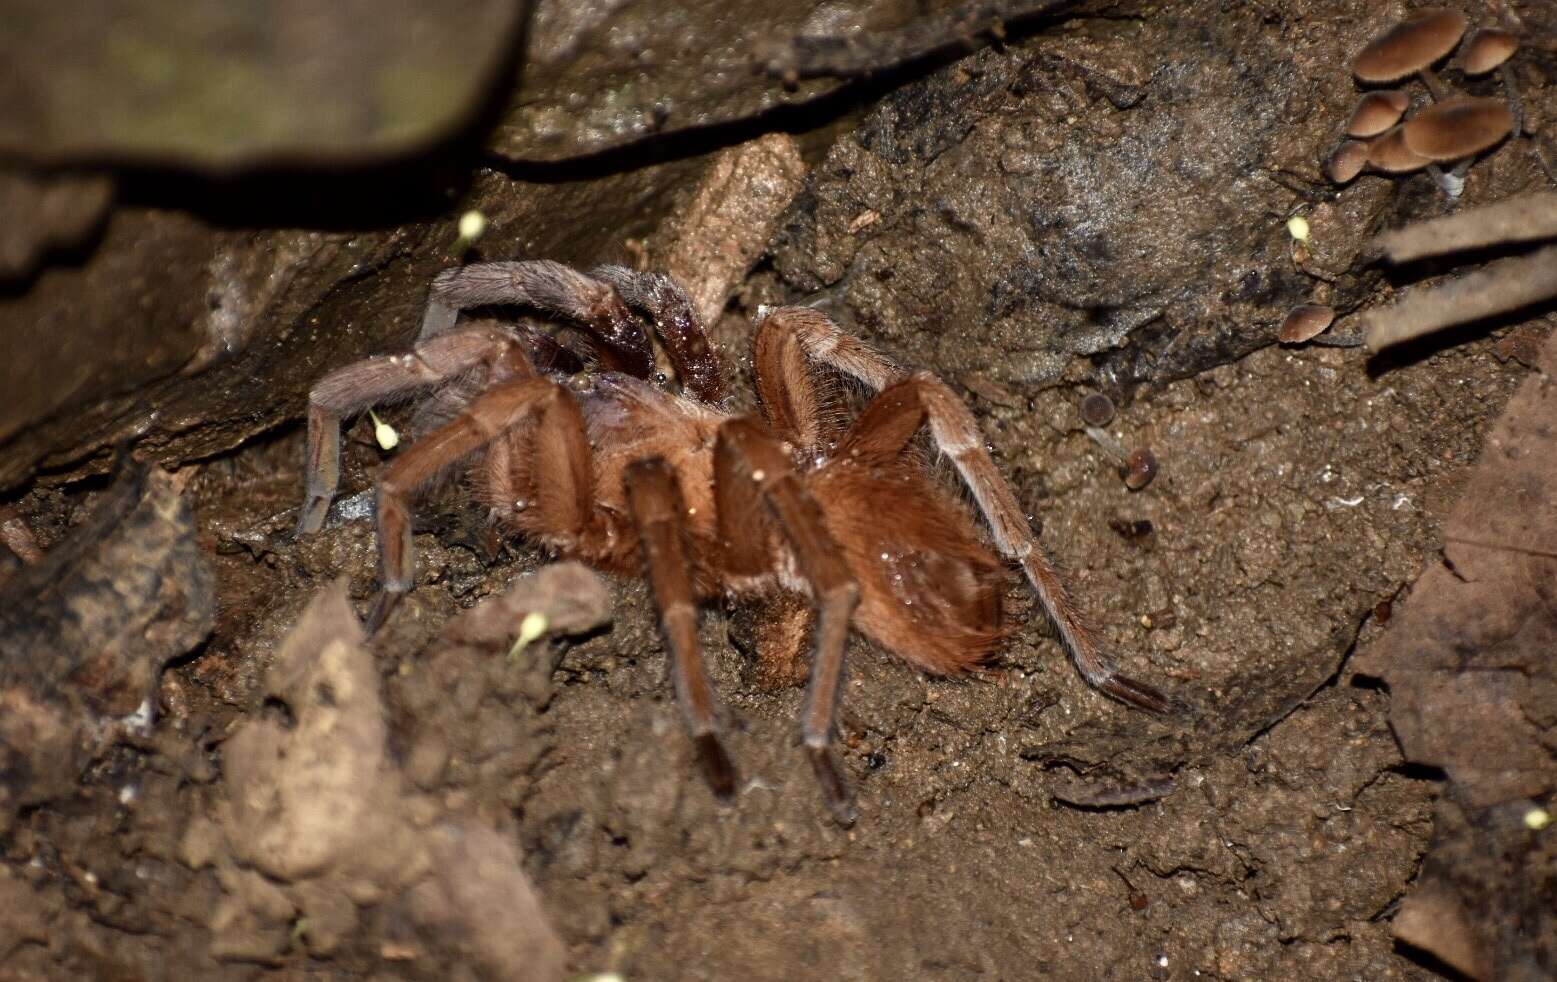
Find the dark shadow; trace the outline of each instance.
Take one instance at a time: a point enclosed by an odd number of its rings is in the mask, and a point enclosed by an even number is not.
[[[299,227],[327,231],[369,231],[445,216],[469,186],[473,171],[482,161],[486,139],[502,117],[512,95],[524,82],[524,60],[537,4],[531,0],[517,25],[514,39],[480,99],[448,136],[420,151],[352,163],[280,157],[226,176],[197,173],[175,165],[108,162],[119,180],[116,205],[184,209],[217,226],[237,228]]]
[[[1446,782],[1450,779],[1445,769],[1433,765],[1409,761],[1405,761],[1397,765],[1387,768],[1386,771],[1414,780],[1419,780],[1441,782]]]
[[[1396,940],[1394,950],[1396,954],[1422,968],[1438,975],[1449,982],[1476,982],[1473,978],[1460,972],[1428,952],[1416,948]]]
[[[1391,691],[1388,685],[1383,679],[1374,676],[1354,674],[1349,681],[1349,687],[1369,691],[1387,692]]]

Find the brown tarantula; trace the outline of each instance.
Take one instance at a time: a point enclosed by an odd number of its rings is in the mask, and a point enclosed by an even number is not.
[[[737,415],[725,409],[725,383],[705,332],[682,288],[666,276],[607,266],[585,275],[551,261],[482,263],[446,271],[435,279],[419,342],[411,354],[370,358],[329,374],[310,393],[306,498],[298,531],[317,532],[337,488],[341,417],[384,400],[439,386],[424,415],[431,429],[390,464],[377,489],[383,587],[369,620],[375,628],[414,580],[409,498],[438,473],[468,459],[475,484],[497,520],[560,553],[622,576],[647,571],[666,640],[673,687],[711,788],[726,799],[736,791],[736,769],[723,744],[720,706],[698,651],[697,604],[714,597],[808,599],[815,613],[814,651],[802,721],[803,740],[830,810],[845,825],[854,819],[851,790],[830,750],[850,623],[882,646],[933,674],[956,675],[985,660],[1004,637],[998,606],[1012,561],[1020,565],[1085,680],[1108,696],[1157,714],[1169,706],[1160,692],[1117,673],[1042,550],[963,401],[932,374],[905,372],[815,310],[796,306],[759,311],[752,368],[762,415]],[[455,326],[461,309],[514,304],[561,318],[579,333],[585,356],[542,330],[487,321]],[[961,476],[993,534],[993,552],[957,498],[939,485],[913,439],[924,425]],[[759,657],[792,665],[809,629],[803,615],[776,621],[780,644]],[[651,323],[682,386],[678,395],[651,382],[652,344],[638,314]],[[847,426],[835,401],[839,372],[876,392]]]

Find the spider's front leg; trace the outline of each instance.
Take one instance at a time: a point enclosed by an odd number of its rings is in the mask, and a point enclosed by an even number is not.
[[[298,523],[298,534],[312,534],[321,528],[339,482],[340,429],[343,417],[450,379],[485,363],[494,369],[494,375],[534,374],[512,336],[492,326],[481,326],[446,334],[420,344],[409,354],[372,357],[347,366],[321,379],[310,392],[305,472],[306,492]]]
[[[832,752],[833,733],[843,681],[844,658],[850,623],[859,599],[859,588],[841,550],[824,525],[821,512],[802,484],[785,447],[752,418],[738,418],[721,425],[715,447],[716,504],[720,531],[728,551],[727,562],[737,571],[762,569],[763,509],[772,515],[794,553],[802,574],[810,584],[816,614],[813,662],[802,719],[802,737],[829,808],[841,825],[852,825],[856,816],[851,788]]]
[[[699,650],[697,631],[697,607],[685,545],[681,496],[671,469],[661,459],[653,458],[629,464],[624,476],[629,508],[641,539],[645,563],[667,645],[673,689],[685,721],[696,746],[700,765],[712,790],[722,799],[730,799],[736,791],[737,770],[721,739],[721,710]]]
[[[522,425],[535,426],[535,507],[538,519],[559,536],[578,536],[594,518],[591,454],[579,405],[564,387],[549,379],[533,376],[501,384],[477,397],[460,416],[414,443],[392,463],[378,487],[378,515],[382,589],[367,623],[370,631],[376,630],[414,582],[414,552],[409,504],[415,492],[439,473]]]
[[[646,332],[610,285],[552,260],[480,263],[443,271],[433,280],[420,334],[423,341],[452,330],[460,311],[487,305],[520,305],[559,315],[585,328],[599,358],[606,368],[646,379],[652,370],[652,351]]]

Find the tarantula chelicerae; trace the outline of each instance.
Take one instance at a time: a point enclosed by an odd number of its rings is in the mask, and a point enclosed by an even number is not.
[[[381,401],[439,385],[426,412],[435,426],[393,461],[378,486],[378,515],[383,587],[369,620],[375,628],[414,581],[409,499],[438,473],[464,461],[496,520],[559,552],[621,575],[646,570],[660,613],[674,689],[708,782],[721,798],[734,794],[737,771],[723,744],[720,707],[698,650],[697,604],[716,595],[808,601],[815,614],[813,650],[802,735],[828,805],[842,823],[853,821],[852,791],[830,749],[850,624],[882,646],[933,674],[956,675],[985,660],[1003,637],[998,605],[1011,562],[1020,565],[1087,683],[1116,699],[1157,714],[1169,706],[1162,694],[1115,671],[1040,546],[964,402],[932,374],[905,372],[815,310],[791,306],[759,312],[752,367],[762,415],[736,415],[724,409],[725,383],[703,327],[682,288],[666,276],[607,266],[586,275],[551,261],[482,263],[446,271],[435,279],[419,342],[411,354],[370,358],[330,374],[311,391],[303,534],[319,530],[336,489],[341,418]],[[561,318],[579,334],[584,356],[541,329],[484,322],[455,326],[460,310],[494,304],[522,306]],[[926,423],[939,451],[950,458],[990,527],[993,551],[954,495],[942,488],[913,442]],[[760,657],[791,663],[809,633],[806,617],[775,621],[780,641]],[[840,373],[876,391],[852,424],[841,420],[834,400]],[[681,383],[680,395],[652,383],[651,341],[638,314],[648,319]]]

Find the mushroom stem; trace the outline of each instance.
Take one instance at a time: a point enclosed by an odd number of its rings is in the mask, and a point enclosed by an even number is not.
[[[1464,190],[1465,176],[1472,158],[1468,157],[1452,171],[1447,173],[1435,163],[1427,165],[1427,170],[1435,183],[1450,202],[1456,202]],[[1418,76],[1428,91],[1433,103],[1442,103],[1445,97],[1443,87],[1436,74],[1432,69],[1425,67],[1418,70]]]
[[[1085,427],[1085,431],[1091,440],[1102,448],[1108,457],[1121,466],[1127,464],[1128,454],[1124,447],[1115,440],[1101,428],[1089,425]]]
[[[1436,164],[1429,164],[1426,168],[1434,181],[1440,189],[1451,202],[1457,201],[1464,189],[1466,173],[1474,157],[1468,157],[1447,173]]]

